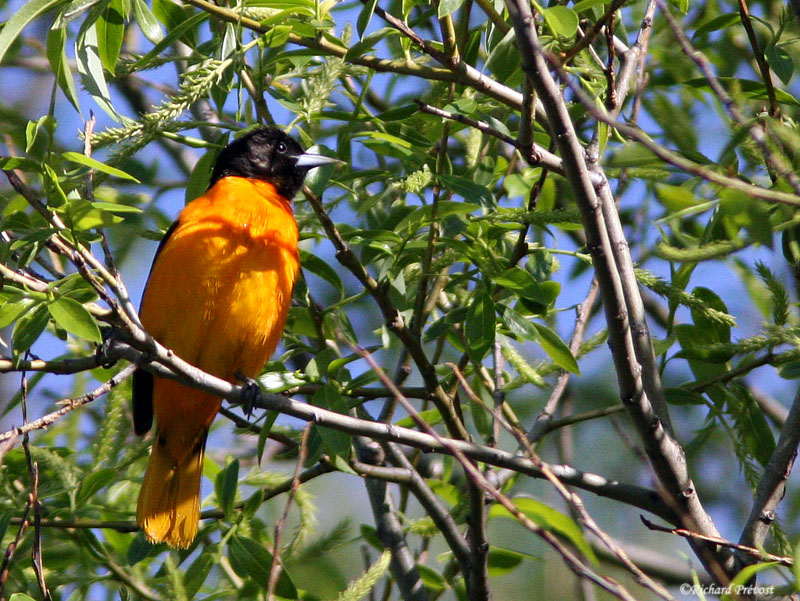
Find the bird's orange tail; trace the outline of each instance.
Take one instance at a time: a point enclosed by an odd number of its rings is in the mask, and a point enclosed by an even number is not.
[[[200,488],[207,431],[203,431],[188,453],[183,453],[183,457],[174,458],[166,441],[159,432],[152,447],[149,463],[141,487],[137,510],[137,520],[148,541],[153,543],[164,542],[173,547],[188,548],[197,534],[199,515]]]

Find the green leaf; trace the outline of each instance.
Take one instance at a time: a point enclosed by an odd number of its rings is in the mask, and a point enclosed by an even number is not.
[[[542,11],[542,16],[550,29],[556,37],[563,41],[568,41],[573,40],[577,32],[579,21],[578,14],[572,9],[565,6],[557,5],[546,8]]]
[[[477,202],[486,207],[490,207],[495,204],[495,200],[491,191],[485,186],[476,183],[472,180],[461,176],[443,174],[439,174],[437,177],[440,183],[446,188],[461,196],[468,202]]]
[[[46,306],[39,304],[36,308],[29,311],[18,320],[15,325],[12,334],[12,343],[15,353],[20,353],[28,350],[33,343],[37,340],[48,324],[50,316]]]
[[[27,172],[36,173],[41,173],[41,166],[39,162],[23,157],[4,157],[0,159],[0,169],[7,171],[17,169]]]
[[[95,342],[102,342],[102,337],[97,323],[85,307],[80,303],[72,298],[64,297],[60,297],[47,304],[47,309],[56,323],[67,331],[79,337]]]
[[[616,149],[610,158],[607,162],[607,166],[621,169],[637,167],[647,167],[662,166],[662,161],[654,153],[644,146],[635,142],[629,142]]]
[[[358,135],[366,137],[362,142],[365,146],[378,153],[387,156],[403,160],[407,160],[413,157],[414,151],[411,143],[405,139],[387,133],[379,132],[367,132]]]
[[[120,0],[111,0],[102,12],[96,22],[98,46],[98,52],[103,65],[110,74],[114,75],[117,61],[122,47],[125,28]]]
[[[316,392],[311,399],[311,403],[316,406],[320,407],[346,415],[349,410],[347,403],[337,389],[330,384],[326,384]],[[335,456],[337,455],[345,457],[349,454],[350,448],[350,436],[343,432],[324,427],[316,427],[327,452],[331,455]]]
[[[694,323],[700,331],[704,332],[704,337],[695,342],[717,343],[718,342],[727,343],[731,341],[731,325],[712,319],[705,315],[700,309],[692,308],[691,312]],[[698,286],[692,290],[692,294],[703,301],[711,308],[723,313],[728,313],[727,307],[724,301],[713,291],[702,286]]]
[[[734,86],[741,90],[745,97],[750,99],[767,100],[768,96],[764,83],[760,81],[728,77],[719,77],[718,80],[726,90],[730,90]],[[781,89],[776,89],[775,94],[777,99],[780,103],[800,107],[800,102],[795,97],[786,91]],[[684,82],[686,85],[709,92],[712,92],[708,81],[704,78],[695,78]]]
[[[5,511],[0,517],[0,540],[4,539],[8,526],[10,523],[12,515],[12,511]]]
[[[380,551],[384,550],[383,546],[378,535],[375,527],[362,523],[359,528],[361,536],[365,541],[376,549]]]
[[[669,3],[675,7],[683,14],[687,14],[689,7],[689,0],[669,0]]]
[[[219,504],[228,519],[232,520],[234,516],[234,509],[238,484],[239,470],[239,459],[234,459],[231,463],[218,473],[215,479],[215,491],[217,498]]]
[[[665,388],[664,392],[667,402],[672,405],[707,405],[708,403],[707,399],[701,393],[679,388]]]
[[[377,4],[377,0],[367,0],[364,4],[362,9],[359,14],[357,21],[357,31],[359,38],[362,38],[373,16],[375,8]]]
[[[65,47],[67,35],[66,28],[55,28],[48,31],[46,43],[46,48],[48,60],[59,86],[68,100],[80,115],[80,110],[78,97],[74,79],[65,50]]]
[[[271,410],[267,412],[263,425],[262,424],[257,443],[257,454],[259,465],[261,465],[261,463],[267,440],[272,427],[278,415],[277,411]]]
[[[77,152],[68,151],[61,154],[62,158],[67,161],[85,166],[118,178],[140,183],[138,179],[119,169],[107,165],[93,158]]]
[[[154,15],[166,28],[169,33],[167,37],[169,37],[175,28],[179,27],[188,20],[198,15],[192,13],[187,7],[180,6],[171,0],[152,0],[152,10]],[[196,35],[192,27],[181,31],[179,39],[184,43],[193,48],[196,44]]]
[[[452,215],[464,215],[472,213],[480,209],[479,205],[471,203],[452,201],[447,201],[441,200],[436,205],[430,204],[424,205],[416,208],[394,225],[394,232],[400,233],[405,232],[414,233],[420,228],[429,225],[434,219],[434,211],[436,221],[440,221],[445,218]]]
[[[418,412],[419,417],[430,426],[434,426],[442,422],[442,417],[438,409],[434,408]],[[416,428],[416,421],[409,415],[395,422],[394,425],[406,428]]]
[[[586,557],[596,565],[598,561],[597,557],[578,526],[574,520],[560,512],[534,499],[526,497],[518,497],[513,500],[515,507],[523,514],[543,529],[556,533],[571,542]],[[516,520],[515,516],[506,508],[499,504],[491,507],[488,518],[501,517]]]
[[[495,341],[495,305],[490,295],[485,290],[477,290],[468,309],[464,326],[464,332],[466,340],[467,350],[473,361],[480,362]]]
[[[783,47],[775,46],[769,46],[765,52],[765,57],[770,67],[785,85],[789,85],[792,78],[794,67],[793,59]]]
[[[685,187],[666,184],[655,184],[656,197],[667,210],[671,212],[677,212],[696,206],[702,202],[697,198],[691,189]]]
[[[20,5],[18,9],[14,11],[5,23],[0,31],[0,63],[2,63],[4,56],[12,44],[20,34],[22,30],[40,15],[61,5],[67,2],[64,0],[28,0]]]
[[[486,67],[499,82],[509,84],[512,76],[517,72],[521,70],[521,61],[514,30],[510,29],[506,35],[492,48],[486,61]]]
[[[197,26],[208,18],[208,13],[203,12],[199,12],[181,21],[173,28],[169,28],[167,35],[161,40],[146,54],[129,67],[129,71],[137,71],[149,64],[152,60],[161,56],[165,49],[171,46],[178,40],[183,41]]]
[[[682,350],[675,356],[687,358],[692,372],[697,380],[701,381],[722,375],[728,371],[726,363],[732,355],[732,351],[714,352],[702,348],[702,344],[707,341],[708,333],[698,326],[687,324],[679,324],[673,329]]]
[[[26,594],[17,592],[12,594],[9,598],[9,601],[37,601],[31,597]]]
[[[66,221],[68,226],[77,231],[85,231],[114,225],[123,221],[123,218],[113,215],[95,207],[89,202],[82,199],[79,199],[68,203],[64,208],[63,212],[66,213]]]
[[[502,311],[503,325],[515,336],[521,339],[534,340],[538,340],[538,334],[531,321],[512,308],[507,306],[502,306]]]
[[[87,27],[88,19],[76,40],[75,58],[79,75],[84,88],[93,98],[100,108],[115,121],[120,121],[119,115],[114,107],[110,97],[110,93],[107,85],[102,62],[100,55],[97,29],[94,23]]]
[[[37,303],[34,299],[23,297],[18,297],[13,300],[9,299],[5,300],[0,306],[0,329],[5,328],[19,318],[33,306]]]
[[[780,564],[778,562],[764,562],[746,566],[735,576],[726,589],[735,592],[741,587],[746,587],[753,579],[755,575],[761,572],[772,568]],[[733,595],[726,593],[720,597],[720,601],[734,601],[742,598],[739,594]]]
[[[234,535],[231,539],[228,548],[228,556],[231,566],[240,577],[248,577],[255,581],[263,590],[268,586],[272,555],[265,547],[249,537]],[[297,599],[299,594],[285,570],[281,570],[275,590],[276,594],[287,599]]]
[[[93,208],[106,212],[116,214],[140,214],[144,211],[138,207],[130,205],[116,203],[114,202],[95,201],[90,203]]]
[[[793,556],[794,560],[792,568],[793,575],[795,580],[794,587],[796,591],[800,591],[800,542],[794,547]]]
[[[268,48],[275,48],[283,46],[286,42],[294,29],[291,25],[275,25],[270,27],[268,31],[260,38],[259,42],[264,46]]]
[[[492,278],[493,283],[516,292],[519,297],[529,299],[548,307],[554,303],[560,291],[560,286],[545,286],[548,282],[539,283],[531,273],[519,267],[513,267]]]
[[[380,42],[385,38],[398,35],[401,33],[394,28],[384,27],[362,37],[360,41],[348,49],[343,60],[347,62],[365,55],[371,50]]]
[[[539,559],[534,556],[508,549],[492,546],[489,550],[487,563],[488,563],[489,576],[493,578],[507,574],[511,572],[519,566],[524,559]]]
[[[778,372],[781,378],[788,379],[800,379],[800,359],[782,364],[779,368]],[[2,315],[2,307],[0,307],[0,315]],[[0,318],[0,325],[2,321]]]
[[[693,40],[705,34],[722,29],[725,29],[737,24],[740,22],[740,15],[738,11],[720,15],[707,21],[697,28],[692,37]]]
[[[344,296],[344,286],[336,270],[332,268],[330,264],[311,253],[304,250],[300,250],[300,260],[304,271],[308,271],[331,284],[339,292],[341,296]]]
[[[83,304],[96,300],[98,297],[97,293],[90,283],[84,279],[82,275],[78,273],[74,273],[64,278],[60,281],[55,289],[59,296],[65,296],[73,299]]]
[[[213,148],[204,153],[196,163],[191,173],[185,190],[184,201],[187,204],[205,193],[209,186],[210,179],[214,164],[221,150],[220,148]]]
[[[151,43],[156,44],[160,42],[164,37],[163,31],[157,19],[144,0],[134,0],[133,10],[135,19],[137,22],[142,33]]]
[[[533,324],[536,329],[539,336],[539,342],[541,347],[556,364],[563,369],[577,375],[581,374],[577,363],[569,348],[559,336],[556,332],[544,325],[534,322]]]
[[[423,584],[429,591],[437,596],[446,590],[448,586],[446,581],[443,576],[431,568],[423,564],[417,564],[417,569]]]
[[[442,18],[447,16],[451,14],[460,8],[465,0],[441,0],[438,4],[437,14],[438,18]]]
[[[86,501],[104,487],[115,481],[118,475],[118,470],[115,468],[104,468],[92,471],[82,480],[76,499],[76,503],[80,504]]]
[[[202,553],[197,558],[184,573],[183,583],[188,600],[196,598],[198,591],[207,578],[211,570],[217,563],[217,558],[211,553]]]

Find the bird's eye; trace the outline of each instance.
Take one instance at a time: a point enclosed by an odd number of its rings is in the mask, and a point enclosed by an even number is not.
[[[285,153],[288,149],[286,144],[283,142],[279,142],[276,147],[277,152],[281,153]]]

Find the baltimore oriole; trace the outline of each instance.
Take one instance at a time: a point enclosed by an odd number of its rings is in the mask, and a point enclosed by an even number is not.
[[[142,323],[153,338],[196,367],[228,381],[256,377],[280,340],[299,267],[297,227],[290,202],[311,168],[337,160],[306,153],[296,141],[274,128],[257,128],[227,145],[217,158],[206,193],[187,204],[158,247],[139,311]],[[186,549],[192,542],[198,530],[200,485],[206,439],[209,428],[221,405],[221,399],[165,378],[155,377],[141,368],[135,372],[133,382],[133,412],[135,433],[142,435],[150,429],[155,414],[156,429],[149,463],[142,483],[136,518],[148,541]]]

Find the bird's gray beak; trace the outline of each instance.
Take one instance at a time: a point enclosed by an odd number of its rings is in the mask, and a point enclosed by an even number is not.
[[[344,162],[338,159],[317,154],[305,153],[298,156],[296,160],[296,166],[310,169],[316,167],[329,164],[344,164]]]

